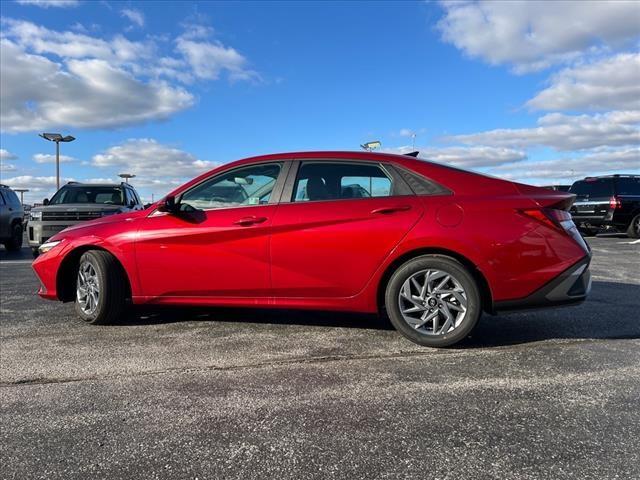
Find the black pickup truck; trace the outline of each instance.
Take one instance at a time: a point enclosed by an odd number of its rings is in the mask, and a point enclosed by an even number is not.
[[[594,235],[602,229],[613,229],[625,233],[632,238],[640,238],[640,175],[619,175],[590,177],[574,182],[568,192],[576,195],[576,199],[570,211],[574,222],[582,233],[586,236]]]

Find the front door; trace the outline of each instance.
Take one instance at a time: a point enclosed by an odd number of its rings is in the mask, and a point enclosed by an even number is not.
[[[180,203],[181,214],[172,214],[156,212],[143,220],[136,243],[136,256],[142,293],[148,297],[269,297],[270,282],[269,259],[269,236],[276,207],[272,194],[284,163],[269,163],[242,167],[219,174],[195,186],[176,199]]]

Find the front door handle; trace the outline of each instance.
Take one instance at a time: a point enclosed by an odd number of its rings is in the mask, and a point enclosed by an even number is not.
[[[411,209],[411,205],[398,205],[400,206],[396,206],[384,207],[378,208],[371,211],[372,214],[389,214],[402,211],[406,211]]]
[[[244,217],[234,222],[234,224],[242,226],[249,226],[265,222],[268,218],[264,217],[248,216],[250,217]]]

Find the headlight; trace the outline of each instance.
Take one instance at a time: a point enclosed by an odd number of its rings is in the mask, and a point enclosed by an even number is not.
[[[29,220],[32,221],[38,221],[42,220],[42,212],[40,211],[33,212],[32,210],[29,215]]]
[[[49,251],[63,242],[63,240],[59,240],[57,241],[48,241],[43,244],[39,247],[39,253],[43,254]]]

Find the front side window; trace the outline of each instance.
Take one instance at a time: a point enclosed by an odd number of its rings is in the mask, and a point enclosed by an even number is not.
[[[197,209],[206,209],[225,208],[252,205],[260,205],[268,203],[282,167],[278,162],[274,164],[256,165],[237,169],[222,174],[204,182],[183,194],[180,200],[180,204],[190,206]]]
[[[298,173],[293,198],[294,202],[345,199],[352,199],[378,197],[385,197],[394,195],[392,181],[378,164],[369,165],[343,162],[339,163],[319,162],[302,163]]]
[[[73,204],[78,203],[85,204],[89,203],[96,204],[119,205],[124,205],[124,193],[121,187],[116,186],[112,187],[108,186],[70,186],[68,185],[61,188],[52,198],[49,204],[53,205],[62,204]]]

